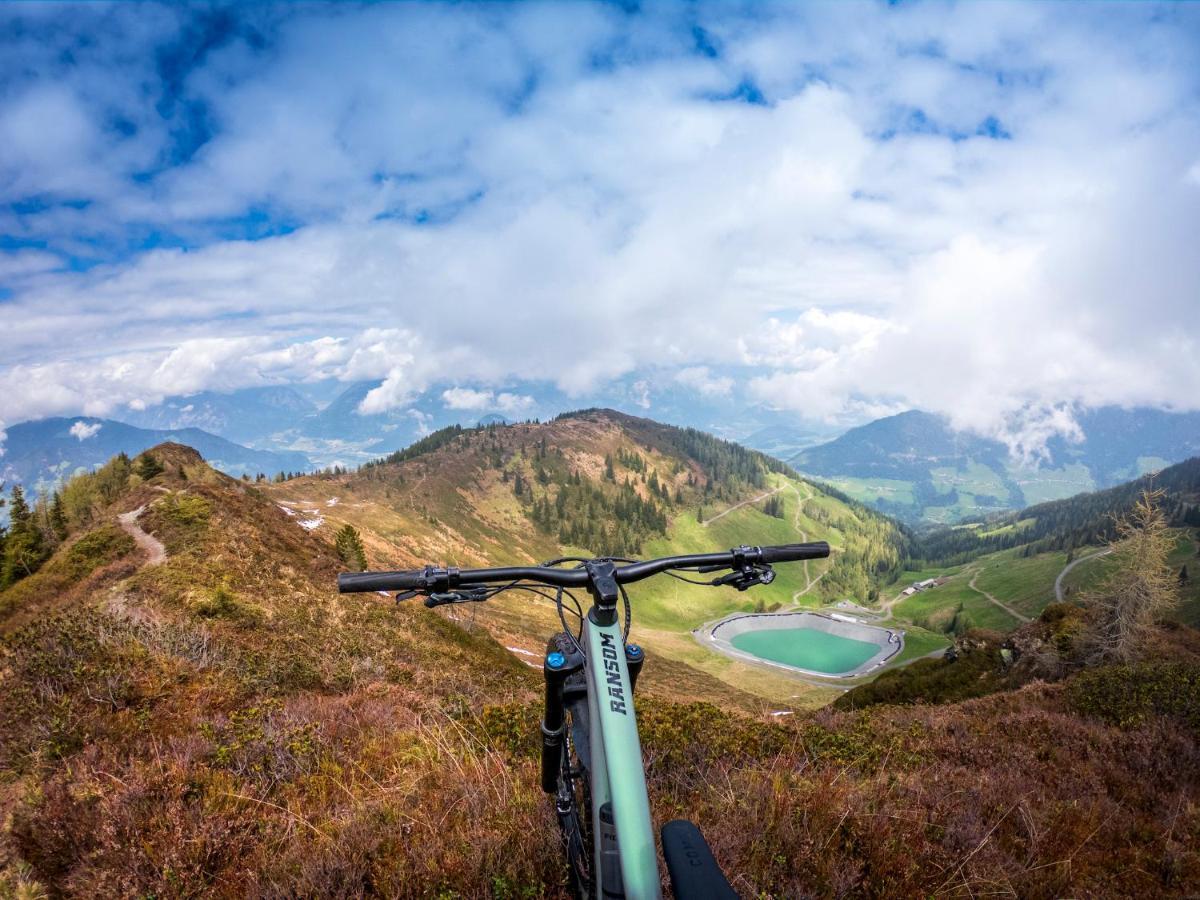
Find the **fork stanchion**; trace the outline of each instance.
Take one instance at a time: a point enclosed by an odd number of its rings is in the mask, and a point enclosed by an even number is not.
[[[546,654],[544,665],[545,687],[545,703],[544,718],[541,724],[542,739],[541,782],[543,790],[548,793],[556,793],[564,736],[564,707],[562,695],[562,686],[569,672],[565,656],[558,651]]]
[[[645,654],[643,649],[637,644],[626,644],[625,649],[626,660],[630,679],[631,690],[635,689],[638,676],[643,666],[645,659]]]

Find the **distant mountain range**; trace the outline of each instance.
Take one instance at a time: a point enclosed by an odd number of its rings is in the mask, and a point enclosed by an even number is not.
[[[273,435],[294,429],[299,421],[318,412],[318,405],[289,386],[244,389],[230,393],[203,392],[186,397],[173,397],[156,406],[123,412],[120,418],[128,424],[142,428],[166,430],[196,428],[241,444],[251,444],[270,439]]]
[[[1049,460],[1036,467],[1017,465],[1002,442],[953,430],[944,418],[920,411],[909,411],[854,428],[833,441],[801,451],[788,459],[800,472],[823,479],[853,497],[908,521],[948,522],[1109,487],[1200,453],[1200,414],[1106,407],[1081,413],[1076,417],[1085,437],[1077,444],[1055,436],[1047,445]]]
[[[82,470],[91,470],[122,451],[132,456],[158,444],[169,441],[190,446],[199,452],[211,466],[234,476],[306,471],[313,467],[307,455],[297,452],[250,449],[197,428],[167,429],[145,429],[112,420],[89,417],[70,418],[50,418],[9,426],[0,463],[0,481],[20,483],[33,491],[46,489]]]
[[[763,427],[741,438],[739,443],[785,461],[791,459],[804,450],[828,441],[838,433],[838,429],[828,429],[820,430],[783,424],[777,424]]]
[[[504,416],[486,411],[448,409],[436,390],[417,397],[409,408],[364,416],[357,409],[368,393],[379,385],[379,381],[362,381],[339,385],[322,385],[318,388],[282,386],[244,389],[228,393],[204,392],[189,396],[171,397],[154,407],[121,412],[122,420],[139,427],[170,430],[198,428],[243,445],[264,450],[301,452],[316,466],[355,465],[409,445],[432,430],[448,425],[507,420]]]
[[[950,523],[1107,487],[1200,453],[1200,413],[1178,414],[1146,409],[1100,408],[1076,416],[1087,439],[1076,444],[1057,437],[1048,442],[1049,460],[1034,468],[1017,465],[1002,442],[951,429],[943,417],[913,410],[853,428],[838,437],[831,426],[788,418],[786,413],[739,402],[734,393],[707,396],[668,379],[659,384],[620,381],[602,392],[615,398],[608,404],[634,412],[649,404],[656,420],[702,429],[773,456],[879,510],[912,523]],[[417,395],[407,407],[364,416],[358,407],[379,382],[326,383],[250,388],[226,393],[206,392],[170,398],[152,408],[123,410],[118,417],[129,425],[156,433],[134,442],[146,447],[174,432],[193,428],[232,445],[197,447],[227,471],[292,471],[333,466],[353,467],[408,446],[433,431],[449,426],[551,417],[581,404],[546,384],[518,383],[502,389],[466,391],[480,398],[468,407],[451,405],[441,384]],[[30,470],[21,480],[55,478],[64,465],[92,465],[124,447],[112,445],[88,454],[87,441],[61,441],[42,463],[14,463],[23,426],[9,426],[9,455],[0,459],[0,471]],[[250,453],[284,454],[282,459]]]
[[[547,420],[560,413],[586,404],[542,382],[521,382],[491,389],[481,388],[462,392],[475,395],[469,404],[453,406],[443,394],[452,384],[438,384],[416,395],[405,407],[366,416],[358,411],[361,403],[381,382],[368,380],[349,383],[326,381],[311,384],[250,388],[225,393],[207,392],[169,398],[151,408],[122,410],[113,417],[141,428],[168,430],[198,428],[251,448],[302,451],[317,466],[353,466],[407,446],[434,430],[454,424],[469,425],[499,421]],[[789,414],[746,402],[731,394],[706,395],[669,379],[654,383],[621,379],[588,400],[598,406],[612,406],[639,413],[648,412],[658,420],[701,429],[746,444],[783,459],[838,432],[822,426],[803,427],[788,423]]]

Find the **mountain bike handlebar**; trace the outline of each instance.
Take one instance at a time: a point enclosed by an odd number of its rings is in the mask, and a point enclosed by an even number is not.
[[[588,573],[582,568],[567,569],[538,566],[474,569],[438,568],[427,566],[421,570],[379,572],[341,573],[338,577],[339,593],[390,591],[444,591],[463,586],[521,581],[532,581],[558,587],[584,587],[588,582]],[[738,548],[725,552],[676,556],[637,562],[615,568],[615,574],[618,584],[629,584],[668,570],[700,567],[729,568],[745,564],[766,564],[826,558],[830,553],[828,542],[820,541],[776,546]]]

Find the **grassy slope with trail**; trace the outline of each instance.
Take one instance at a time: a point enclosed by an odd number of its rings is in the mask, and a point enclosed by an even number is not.
[[[472,566],[535,562],[558,556],[612,552],[604,546],[581,547],[561,542],[553,530],[534,524],[533,507],[543,502],[552,507],[563,480],[578,472],[585,486],[613,494],[629,478],[640,496],[652,500],[668,514],[664,533],[645,532],[636,555],[646,557],[721,550],[742,544],[779,544],[826,539],[835,550],[832,559],[777,567],[776,581],[748,592],[691,585],[663,576],[640,583],[633,589],[635,637],[655,653],[786,705],[821,705],[833,694],[698,648],[689,632],[703,623],[735,611],[816,605],[870,584],[859,558],[904,541],[893,525],[870,510],[824,493],[762,455],[736,448],[758,475],[758,484],[732,475],[713,485],[701,455],[717,467],[733,445],[610,411],[595,411],[540,424],[517,425],[467,432],[436,441],[428,453],[405,452],[403,459],[344,476],[306,477],[266,488],[301,518],[316,511],[325,519],[318,532],[330,534],[346,521],[361,530],[372,567],[403,567],[435,562]],[[535,652],[557,621],[545,602],[518,596],[498,599],[471,614],[497,631],[506,644]],[[763,512],[768,497],[782,503],[781,518]],[[668,486],[666,497],[649,489],[651,477]],[[518,472],[525,487],[521,498],[513,491]],[[640,472],[619,461],[638,456]],[[612,459],[614,480],[605,477],[606,459]],[[694,457],[686,441],[702,441]],[[836,567],[848,551],[855,560]]]
[[[943,564],[915,562],[922,570],[902,573],[887,589],[893,596],[910,583],[934,577],[949,577],[949,583],[895,603],[892,611],[939,630],[961,630],[964,619],[976,626],[1008,632],[1018,624],[1018,617],[1035,618],[1055,598],[1054,582],[1072,560],[1083,560],[1064,574],[1065,599],[1077,598],[1099,582],[1109,561],[1104,557],[1083,559],[1103,548],[1112,528],[1113,516],[1122,514],[1145,487],[1164,488],[1163,508],[1176,527],[1177,547],[1169,562],[1177,571],[1195,559],[1189,570],[1200,570],[1195,530],[1184,522],[1200,503],[1200,460],[1192,459],[1163,470],[1152,481],[1145,478],[1102,491],[1038,505],[985,522],[958,526],[923,535],[915,541],[913,554],[941,560]],[[1187,623],[1200,622],[1200,582],[1191,577],[1180,586],[1181,605],[1174,618]],[[983,594],[990,594],[998,603],[990,603]]]
[[[1200,625],[1200,532],[1196,529],[1177,529],[1175,548],[1167,563],[1177,572],[1186,567],[1188,572],[1188,579],[1179,585],[1180,606],[1174,617],[1178,621],[1195,627]],[[1096,557],[1082,562],[1071,570],[1063,580],[1067,599],[1076,598],[1097,586],[1111,569],[1112,561],[1109,557]]]
[[[1008,632],[1020,624],[1018,619],[985,599],[979,591],[986,591],[1014,611],[1028,618],[1036,618],[1054,599],[1054,583],[1069,561],[1065,551],[1053,551],[1024,557],[1020,547],[984,555],[964,565],[926,568],[918,571],[906,571],[885,589],[885,594],[894,597],[911,583],[932,578],[947,577],[947,583],[907,598],[899,598],[891,609],[895,615],[936,631],[952,632],[965,618],[972,626]],[[1176,570],[1188,566],[1189,580],[1180,586],[1180,606],[1172,618],[1193,626],[1200,622],[1200,567],[1194,529],[1176,529],[1176,549],[1168,562]],[[1069,571],[1063,581],[1066,601],[1076,599],[1099,584],[1111,561],[1102,556],[1084,560]],[[1076,560],[1096,552],[1099,547],[1081,547],[1073,553]],[[970,589],[972,577],[978,590]]]

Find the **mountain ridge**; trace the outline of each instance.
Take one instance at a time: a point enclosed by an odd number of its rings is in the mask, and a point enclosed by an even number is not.
[[[852,596],[868,600],[888,573],[898,571],[907,553],[908,536],[888,519],[848,498],[838,498],[801,479],[783,462],[697,430],[680,428],[618,411],[592,409],[563,414],[550,422],[444,429],[353,473],[308,476],[264,487],[281,504],[328,536],[347,523],[360,532],[374,567],[403,568],[432,563],[468,567],[534,563],[561,556],[657,556],[728,549],[741,544],[780,544],[825,539],[836,549],[829,560],[777,567],[776,580],[750,594],[653,580],[637,587],[635,615],[650,650],[733,682],[748,678],[770,699],[798,695],[795,684],[742,663],[730,663],[700,649],[690,630],[730,612],[813,605]],[[494,621],[502,610],[507,633],[518,636],[538,614],[532,607],[504,599],[476,613]],[[813,702],[823,695],[804,689]]]
[[[133,426],[147,429],[176,431],[188,428],[197,428],[236,443],[248,446],[268,440],[270,435],[293,428],[297,420],[317,412],[318,406],[288,385],[245,389],[224,393],[209,391],[178,397],[169,397],[160,404],[139,409],[128,409],[122,413],[122,420]]]
[[[172,430],[145,429],[114,420],[80,415],[76,417],[54,417],[6,426],[5,453],[0,459],[0,480],[20,483],[36,490],[49,489],[77,471],[96,468],[121,451],[132,456],[163,442],[172,441],[191,446],[222,470],[235,475],[255,475],[308,470],[312,465],[306,455],[293,451],[273,451],[248,448],[196,428]]]
[[[926,533],[919,538],[916,553],[928,561],[947,563],[964,560],[985,553],[1027,545],[1032,553],[1055,549],[1071,549],[1104,543],[1113,537],[1115,521],[1130,510],[1139,496],[1146,491],[1163,491],[1159,502],[1170,526],[1200,526],[1200,457],[1194,457],[1154,473],[1108,488],[1030,506],[1008,514],[990,517],[982,522]]]

